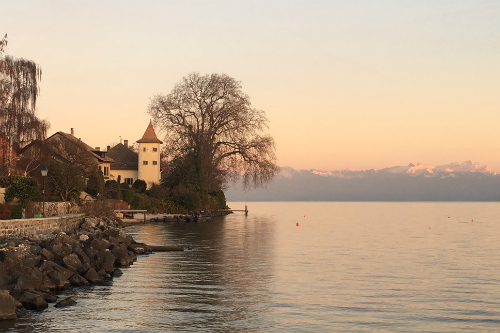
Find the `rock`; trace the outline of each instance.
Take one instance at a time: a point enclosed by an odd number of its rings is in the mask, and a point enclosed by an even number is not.
[[[55,306],[57,308],[61,308],[76,305],[74,304],[78,304],[77,303],[73,298],[69,297],[66,298],[56,303]]]
[[[41,250],[41,255],[45,260],[49,261],[53,261],[54,259],[54,254],[50,251],[44,248],[44,249]]]
[[[4,287],[8,284],[9,280],[9,273],[5,267],[4,263],[2,262],[0,262],[0,289],[4,289]]]
[[[118,277],[124,274],[123,273],[119,268],[114,268],[116,269],[112,272],[112,276],[114,277]]]
[[[17,301],[11,296],[7,290],[0,290],[0,320],[6,320],[17,319],[16,308]]]
[[[89,236],[84,234],[83,234],[79,236],[79,240],[80,242],[84,242],[88,240],[89,238]]]
[[[9,290],[22,292],[23,291],[34,291],[35,289],[33,285],[32,280],[27,276],[21,273],[17,272],[12,272],[13,277],[11,278],[13,279],[12,283],[8,286]]]
[[[87,217],[80,227],[82,229],[86,229],[91,230],[95,228],[99,222],[98,221],[96,218],[91,218]]]
[[[79,258],[77,254],[73,253],[64,257],[63,260],[64,266],[68,269],[74,272],[79,272],[82,266],[82,263]]]
[[[127,267],[133,262],[133,258],[130,255],[128,250],[120,247],[121,248],[115,248],[111,251],[112,253],[115,257],[115,264],[119,267]]]
[[[90,245],[93,248],[98,251],[103,251],[110,248],[111,243],[104,239],[93,239]]]
[[[69,279],[70,284],[73,286],[80,286],[84,285],[89,284],[88,280],[78,274],[73,274]]]
[[[151,247],[143,243],[133,243],[128,246],[129,251],[130,250],[136,254],[148,254],[152,253],[152,251]]]
[[[132,244],[127,248],[132,251],[136,254],[144,254],[145,252],[145,247],[140,244]]]
[[[107,250],[106,251],[102,251],[97,253],[96,257],[96,261],[97,261],[96,265],[98,269],[104,269],[106,273],[107,272],[113,272],[115,268],[114,264],[115,262],[115,257],[111,251]]]
[[[58,297],[55,295],[47,292],[43,292],[37,291],[38,294],[45,299],[47,303],[55,303],[57,301]]]
[[[99,283],[103,282],[103,280],[101,276],[96,272],[94,268],[90,268],[83,277],[86,279],[91,283]]]
[[[18,301],[22,303],[23,307],[28,310],[40,310],[44,309],[48,307],[48,305],[45,299],[38,294],[33,292],[27,291],[25,291],[18,299]]]
[[[54,257],[54,259],[52,260],[58,261],[62,261],[63,258],[71,253],[71,251],[67,251],[67,247],[65,250],[65,245],[63,244],[54,244],[50,250],[52,253]]]
[[[52,290],[57,289],[63,289],[70,285],[69,278],[75,273],[53,262],[46,261],[40,266],[40,271],[45,275],[44,279],[44,283],[48,288]]]

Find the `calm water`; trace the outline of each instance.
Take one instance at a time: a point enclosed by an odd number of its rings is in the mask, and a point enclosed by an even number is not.
[[[65,291],[76,298],[78,305],[67,309],[50,308],[40,313],[33,313],[2,330],[13,332],[340,332],[494,332],[500,331],[500,203],[249,203],[250,215],[246,217],[240,213],[206,222],[194,223],[149,223],[126,228],[138,240],[153,244],[180,244],[192,246],[192,251],[163,253],[142,257],[111,284]],[[243,208],[245,203],[230,203],[233,208]]]

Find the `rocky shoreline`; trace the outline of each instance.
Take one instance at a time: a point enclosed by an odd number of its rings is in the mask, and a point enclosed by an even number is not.
[[[122,229],[123,224],[119,219],[115,220],[92,218],[87,217],[83,221],[78,231],[71,234],[60,232],[51,234],[35,235],[25,238],[8,240],[0,245],[0,320],[13,320],[25,314],[27,310],[42,310],[48,307],[48,303],[56,303],[54,307],[61,307],[73,305],[77,302],[70,298],[59,300],[56,293],[71,286],[78,286],[101,283],[122,274],[120,268],[130,266],[137,259],[137,255],[153,253],[151,247],[144,244],[135,242],[132,236],[126,234]]]

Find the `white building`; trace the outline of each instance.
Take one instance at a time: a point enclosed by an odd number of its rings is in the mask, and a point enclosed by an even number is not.
[[[120,143],[108,150],[108,156],[116,162],[111,164],[110,179],[118,180],[119,175],[122,181],[131,185],[138,179],[144,180],[147,184],[149,189],[153,183],[159,183],[161,179],[160,166],[160,146],[163,142],[157,138],[151,121],[142,138],[136,142],[139,144],[139,153],[132,151],[128,145],[128,140],[124,140],[124,144]]]

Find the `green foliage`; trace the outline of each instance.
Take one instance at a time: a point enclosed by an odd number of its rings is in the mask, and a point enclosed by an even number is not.
[[[122,196],[124,201],[131,205],[136,195],[136,194],[133,189],[123,189],[122,192]]]
[[[22,215],[24,207],[22,205],[18,204],[12,206],[11,214],[11,218],[14,219],[20,219],[23,217]]]
[[[144,180],[138,179],[133,183],[133,187],[137,192],[141,193],[145,193],[147,188],[147,184]]]
[[[22,212],[26,205],[28,201],[37,195],[38,184],[35,178],[15,175],[8,176],[7,182],[9,186],[6,191],[5,196],[5,201],[10,202],[15,199],[19,200],[17,204],[12,206],[12,210],[11,212],[12,218],[18,219],[22,218]]]
[[[145,209],[149,211],[155,212],[159,210],[161,207],[161,201],[155,198],[150,197],[145,194],[137,193],[136,193],[132,202],[131,207],[133,209]]]
[[[194,211],[199,210],[200,206],[200,196],[198,193],[194,192],[185,192],[187,193],[180,194],[174,197],[174,202],[189,211]]]
[[[109,180],[105,182],[105,189],[104,187],[105,198],[112,199],[118,199],[118,183],[114,180]]]
[[[194,153],[192,152],[182,156],[176,156],[169,164],[169,171],[162,181],[162,185],[172,190],[175,190],[179,188],[184,188],[193,191],[199,191],[201,187],[201,183],[199,175],[200,171]]]
[[[214,191],[210,193],[210,196],[214,198],[215,199],[215,203],[216,205],[214,209],[226,209],[227,207],[225,195],[223,191],[221,190],[217,190],[219,191]]]
[[[6,202],[9,202],[16,198],[19,200],[19,204],[24,208],[27,202],[37,194],[38,184],[35,178],[13,175],[8,177],[10,185],[6,191],[5,196]]]
[[[96,168],[89,176],[87,183],[87,187],[86,187],[85,191],[92,196],[97,196],[98,194],[103,195],[104,193],[104,178],[102,172],[98,169]]]
[[[121,175],[118,175],[117,180],[117,185],[118,183],[117,190],[117,199],[122,200],[122,189],[120,185],[121,185]]]

